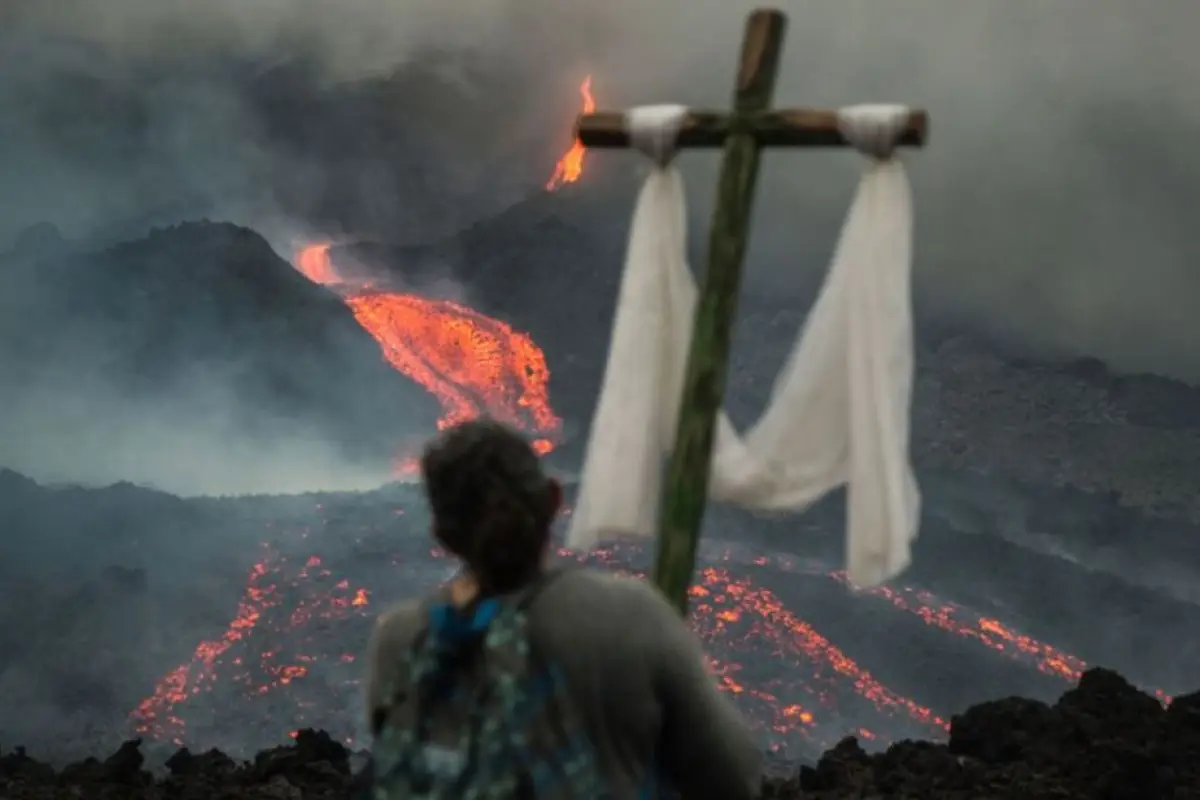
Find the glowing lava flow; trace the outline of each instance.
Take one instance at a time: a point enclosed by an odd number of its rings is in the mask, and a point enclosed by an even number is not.
[[[535,446],[542,454],[551,451],[561,423],[551,408],[549,398],[549,373],[543,352],[529,336],[458,303],[408,294],[390,293],[344,284],[331,261],[328,242],[303,247],[295,258],[296,267],[312,281],[339,289],[359,324],[377,340],[388,363],[435,395],[444,408],[438,427],[447,427],[485,414],[536,434]]]
[[[771,743],[781,745],[785,737],[797,733],[808,738],[820,712],[834,709],[837,690],[848,685],[886,717],[902,714],[924,727],[946,730],[949,723],[927,708],[890,690],[810,625],[792,613],[772,591],[756,586],[750,579],[731,575],[726,568],[708,567],[698,570],[698,583],[691,588],[693,626],[706,642],[719,643],[750,658],[767,652],[795,677],[791,680],[776,680],[753,686],[739,676],[741,664],[721,664],[714,669],[724,689],[742,698],[743,704],[753,706],[752,718],[766,733]],[[865,738],[875,738],[873,732],[862,728],[856,732]],[[733,629],[740,624],[741,634]]]
[[[897,609],[917,615],[924,623],[964,638],[973,640],[1005,657],[1030,663],[1040,672],[1074,682],[1079,679],[1089,665],[1083,660],[1014,630],[996,619],[975,614],[957,604],[941,601],[930,592],[909,587],[884,587],[869,590],[870,594],[884,599]],[[1164,703],[1169,703],[1172,698],[1160,688],[1146,689]],[[852,586],[845,571],[831,573],[832,578],[848,586]],[[972,621],[959,620],[964,616],[974,617]]]
[[[376,339],[390,364],[428,390],[441,402],[444,412],[438,427],[446,427],[485,414],[535,433],[535,446],[542,454],[551,451],[561,423],[550,407],[548,392],[549,373],[542,350],[526,335],[460,304],[407,294],[376,292],[366,286],[350,286],[343,281],[330,257],[330,243],[316,243],[302,248],[295,257],[295,267],[313,282],[339,289],[360,325]],[[581,179],[586,150],[577,137],[568,151],[561,157],[545,187],[548,192]],[[591,113],[596,107],[589,74],[580,85],[584,113]],[[401,471],[411,471],[411,460],[401,460]]]
[[[223,667],[233,671],[232,679],[244,686],[249,695],[263,695],[306,675],[315,656],[302,653],[291,654],[282,664],[278,647],[255,651],[248,647],[252,635],[261,634],[262,623],[277,609],[293,605],[284,625],[289,629],[296,629],[318,616],[328,620],[342,619],[368,606],[369,594],[365,588],[352,588],[348,580],[336,580],[316,556],[310,557],[295,571],[290,583],[292,590],[304,585],[308,599],[292,605],[289,601],[286,571],[291,564],[269,544],[263,543],[263,558],[251,567],[235,616],[221,636],[198,644],[190,660],[172,670],[158,681],[152,694],[143,699],[129,715],[137,732],[158,739],[169,739],[181,746],[185,724],[177,708],[190,699],[212,691],[219,669]],[[254,651],[254,664],[249,663],[243,649]],[[339,660],[354,661],[354,655],[342,654]],[[301,538],[307,537],[307,531],[300,531]],[[310,591],[314,583],[319,591]]]

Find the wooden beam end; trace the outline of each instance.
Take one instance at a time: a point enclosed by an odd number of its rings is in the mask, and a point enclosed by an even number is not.
[[[909,121],[901,141],[905,145],[915,147],[924,147],[928,139],[930,123],[928,111],[921,109],[913,109],[910,114]]]
[[[752,11],[748,18],[747,28],[761,26],[763,30],[778,29],[781,34],[787,23],[787,16],[782,10],[775,8],[759,8]]]
[[[629,146],[629,135],[627,127],[626,114],[622,112],[602,111],[579,116],[575,128],[576,137],[586,148],[620,148]]]
[[[743,111],[764,109],[769,105],[778,69],[787,22],[786,14],[776,9],[760,9],[751,13],[747,19],[740,57],[734,98],[736,107]]]

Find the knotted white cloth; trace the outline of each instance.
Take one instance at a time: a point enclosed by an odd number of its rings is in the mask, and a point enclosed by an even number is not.
[[[893,148],[910,115],[903,106],[854,106],[839,111],[839,126],[847,141],[869,159],[820,294],[777,381],[764,416],[741,438],[723,411],[717,418],[709,496],[756,511],[800,511],[843,483],[848,487],[846,555],[849,578],[860,586],[875,586],[906,568],[919,521],[920,497],[907,453],[914,359],[911,308],[912,204],[907,175]],[[674,163],[676,135],[688,110],[677,105],[633,108],[627,117],[633,146],[655,165],[637,199],[604,379],[567,540],[568,547],[588,548],[605,538],[653,535],[657,527],[664,455],[672,449],[698,291],[686,260],[686,211],[682,178]]]

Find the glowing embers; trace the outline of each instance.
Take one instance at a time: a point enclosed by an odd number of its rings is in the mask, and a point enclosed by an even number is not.
[[[208,746],[231,728],[251,724],[261,731],[264,745],[299,727],[320,726],[343,734],[359,730],[359,656],[369,633],[376,592],[383,597],[412,596],[448,573],[444,554],[430,551],[423,521],[413,520],[404,534],[395,530],[395,512],[365,503],[332,515],[319,508],[317,525],[289,525],[250,570],[247,585],[225,632],[199,644],[189,661],[166,674],[131,716],[140,732],[152,737],[182,740],[186,730],[189,744]],[[784,755],[830,746],[847,733],[885,743],[893,735],[936,737],[945,730],[947,718],[896,691],[797,614],[770,586],[793,582],[844,583],[844,576],[789,557],[765,556],[745,564],[734,554],[708,553],[692,590],[692,623],[704,642],[716,680],[731,694],[768,746]],[[995,654],[1071,681],[1082,661],[921,590],[888,587],[846,602],[888,604],[889,611],[914,614],[946,636],[962,637]],[[586,561],[618,572],[647,562],[638,547],[625,545],[594,552]]]
[[[201,696],[212,693],[218,682],[236,684],[246,696],[264,695],[307,675],[312,664],[328,659],[312,636],[314,626],[365,614],[369,596],[366,589],[352,587],[347,580],[335,580],[317,556],[310,557],[298,568],[268,545],[263,545],[264,558],[252,566],[234,617],[220,636],[198,643],[189,661],[176,667],[158,681],[152,694],[142,700],[130,715],[137,732],[157,739],[168,739],[182,745],[185,729],[182,709]],[[345,664],[355,660],[352,654],[339,654],[338,660]]]

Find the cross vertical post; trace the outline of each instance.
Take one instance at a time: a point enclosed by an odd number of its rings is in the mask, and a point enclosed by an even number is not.
[[[837,111],[805,110],[769,110],[778,72],[787,17],[776,9],[753,11],[746,23],[731,113],[692,111],[683,119],[676,141],[677,148],[723,147],[724,153],[709,239],[708,262],[698,300],[684,381],[674,448],[667,467],[661,507],[655,580],[665,596],[685,615],[707,497],[716,420],[722,405],[755,190],[762,147],[836,147],[849,145],[840,131]],[[588,148],[629,148],[629,130],[622,112],[596,112],[579,117],[577,137]],[[897,144],[921,147],[926,137],[927,117],[924,111],[913,111]]]
[[[758,12],[749,17],[743,39],[734,98],[734,116],[731,133],[726,140],[709,240],[709,261],[699,297],[684,382],[674,450],[668,464],[664,488],[654,580],[670,601],[685,615],[707,496],[716,417],[723,403],[733,327],[737,311],[742,272],[760,160],[760,147],[749,130],[740,130],[741,115],[767,110],[773,96],[787,20],[780,12]]]

